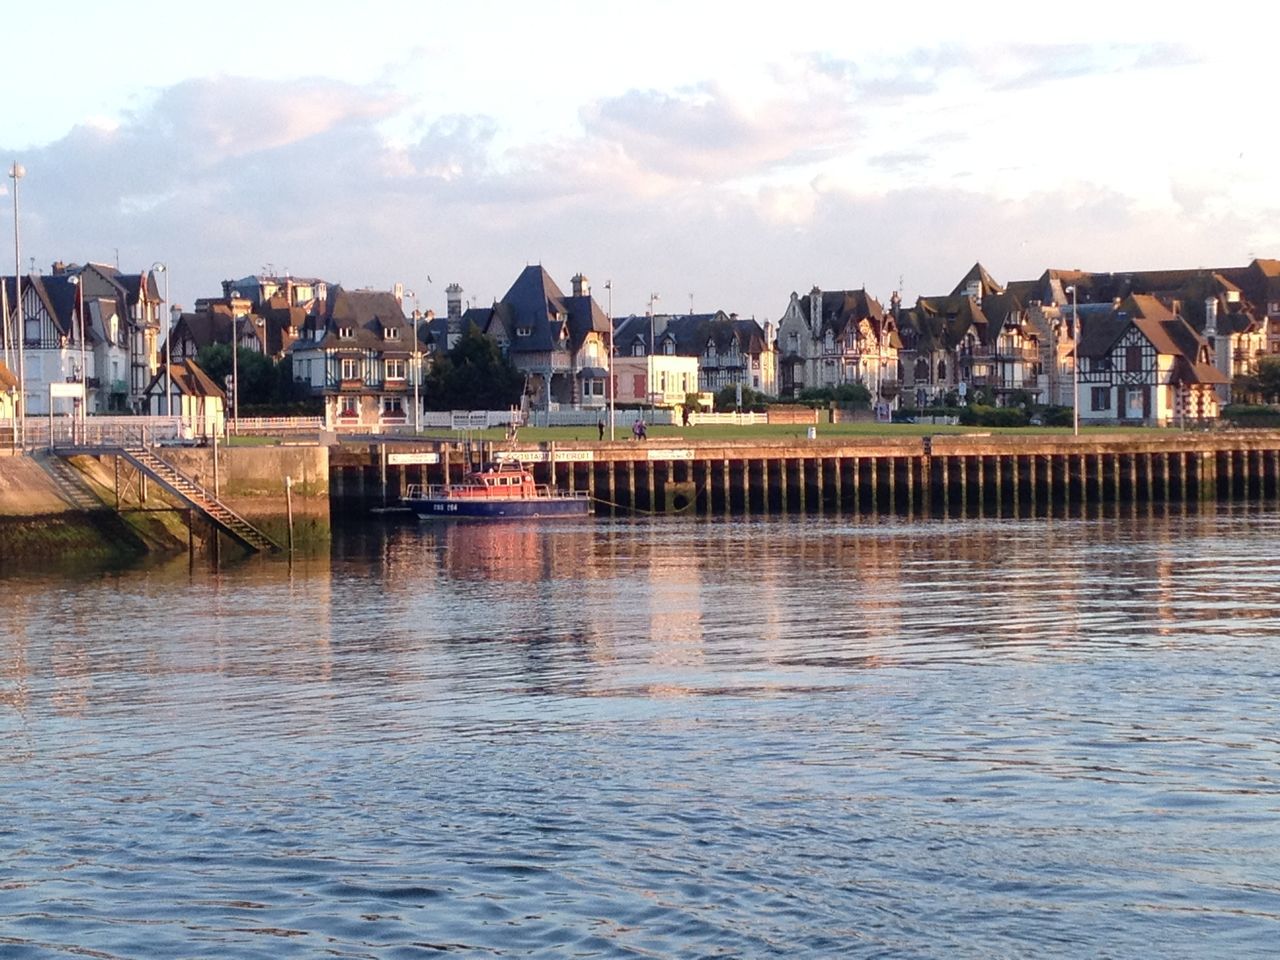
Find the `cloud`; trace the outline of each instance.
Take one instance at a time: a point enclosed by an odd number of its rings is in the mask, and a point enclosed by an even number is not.
[[[595,102],[581,111],[587,137],[613,146],[638,166],[674,180],[692,178],[705,182],[723,182],[788,165],[801,165],[831,153],[850,140],[856,131],[856,120],[836,90],[830,89],[795,88],[779,89],[749,105],[716,83],[710,82],[678,91],[633,90],[623,95]]]
[[[131,270],[165,259],[180,303],[217,293],[223,278],[245,275],[266,263],[348,284],[387,287],[401,279],[418,291],[424,307],[443,308],[443,285],[457,279],[476,303],[501,295],[525,263],[544,262],[562,285],[577,271],[614,282],[615,308],[636,311],[655,288],[678,303],[692,291],[699,310],[718,308],[776,321],[792,289],[867,287],[884,300],[903,276],[910,296],[948,291],[976,259],[1007,280],[1036,276],[1049,266],[1114,269],[1236,262],[1276,241],[1267,210],[1196,196],[1214,172],[1173,184],[1184,207],[1151,210],[1123,191],[1087,182],[1032,180],[1017,202],[997,201],[989,191],[938,182],[934,168],[951,155],[991,173],[1022,147],[1017,130],[1009,134],[1010,151],[991,149],[909,112],[904,101],[941,82],[948,70],[979,76],[973,52],[957,47],[898,63],[794,62],[770,73],[761,96],[712,82],[669,90],[636,90],[585,105],[580,135],[511,143],[498,118],[444,113],[413,126],[412,105],[379,84],[361,86],[314,79],[271,82],[221,77],[178,84],[112,125],[81,125],[53,144],[23,154],[23,253],[38,260],[115,260]],[[1034,66],[1023,58],[982,74],[983,82],[1000,83]],[[866,136],[869,113],[887,106],[888,133]],[[1254,193],[1265,191],[1275,176],[1260,159]],[[412,131],[395,138],[388,127]]]

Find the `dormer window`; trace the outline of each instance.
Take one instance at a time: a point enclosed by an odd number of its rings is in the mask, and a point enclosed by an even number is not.
[[[388,327],[384,327],[383,332],[383,336],[384,340],[398,340],[400,337],[400,331],[398,328]]]
[[[354,339],[355,334],[354,332],[354,328],[350,327],[339,327],[338,332],[339,339]]]
[[[528,337],[532,335],[532,327],[527,326],[516,327],[516,337]]]

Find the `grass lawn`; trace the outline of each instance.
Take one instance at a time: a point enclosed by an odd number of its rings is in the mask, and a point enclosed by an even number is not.
[[[1072,428],[1036,427],[1001,428],[997,427],[946,426],[923,424],[868,423],[817,424],[817,438],[848,437],[916,437],[928,435],[958,434],[1069,435]],[[673,425],[649,425],[648,439],[725,440],[783,440],[807,437],[808,426],[798,424],[750,425],[740,426],[715,424],[687,426]],[[539,428],[527,427],[519,429],[520,443],[554,442],[597,442],[597,427],[582,426]],[[1094,435],[1138,434],[1157,432],[1163,435],[1177,431],[1153,428],[1117,427],[1082,427],[1080,433]],[[471,433],[471,439],[502,441],[506,438],[503,428]],[[615,432],[615,441],[630,441],[630,429],[617,428]]]

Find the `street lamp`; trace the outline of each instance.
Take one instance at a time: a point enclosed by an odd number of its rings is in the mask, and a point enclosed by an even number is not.
[[[165,292],[164,301],[166,314],[164,320],[164,352],[166,395],[166,415],[172,417],[172,398],[170,366],[171,368],[171,359],[169,353],[170,342],[169,337],[171,322],[169,296],[169,276],[166,263],[161,262],[155,262],[152,267],[153,272],[157,271],[164,274],[165,284]]]
[[[88,402],[87,383],[83,288],[80,275],[71,275],[66,279],[76,287],[77,301],[78,335],[79,339],[80,365],[79,378],[82,386],[81,403],[81,420],[84,428],[82,432],[87,436],[87,406]]]
[[[608,317],[609,325],[608,360],[609,429],[611,442],[615,440],[615,393],[614,374],[612,368],[614,356],[614,331],[612,313],[612,280],[607,280],[604,287],[608,292]]]
[[[646,380],[646,386],[650,402],[650,420],[653,420],[654,395],[653,382],[655,377],[653,355],[656,349],[654,309],[655,302],[661,299],[658,293],[651,293],[649,299],[649,313],[650,341],[648,353],[648,370]]]
[[[414,423],[414,433],[416,438],[420,431],[420,389],[421,365],[419,331],[419,313],[416,292],[406,291],[403,295],[413,299],[413,352],[411,364],[413,373]]]
[[[1074,284],[1065,288],[1072,298],[1073,350],[1073,434],[1078,437],[1079,431],[1079,376],[1080,358],[1079,354],[1080,328],[1077,300],[1077,289]]]
[[[18,401],[15,407],[15,437],[20,429],[25,433],[26,400],[25,385],[25,337],[22,296],[19,224],[18,181],[25,176],[26,170],[21,164],[13,162],[8,175],[13,181],[14,240],[15,252],[15,285],[16,317],[15,321],[17,345],[18,369]]]

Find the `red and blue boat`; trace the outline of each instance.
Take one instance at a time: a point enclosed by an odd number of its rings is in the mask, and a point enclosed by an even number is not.
[[[589,516],[592,511],[591,498],[584,492],[564,492],[535,482],[533,475],[524,465],[516,461],[502,460],[483,464],[479,469],[469,472],[461,482],[436,485],[411,484],[401,502],[422,519],[491,519]]]

